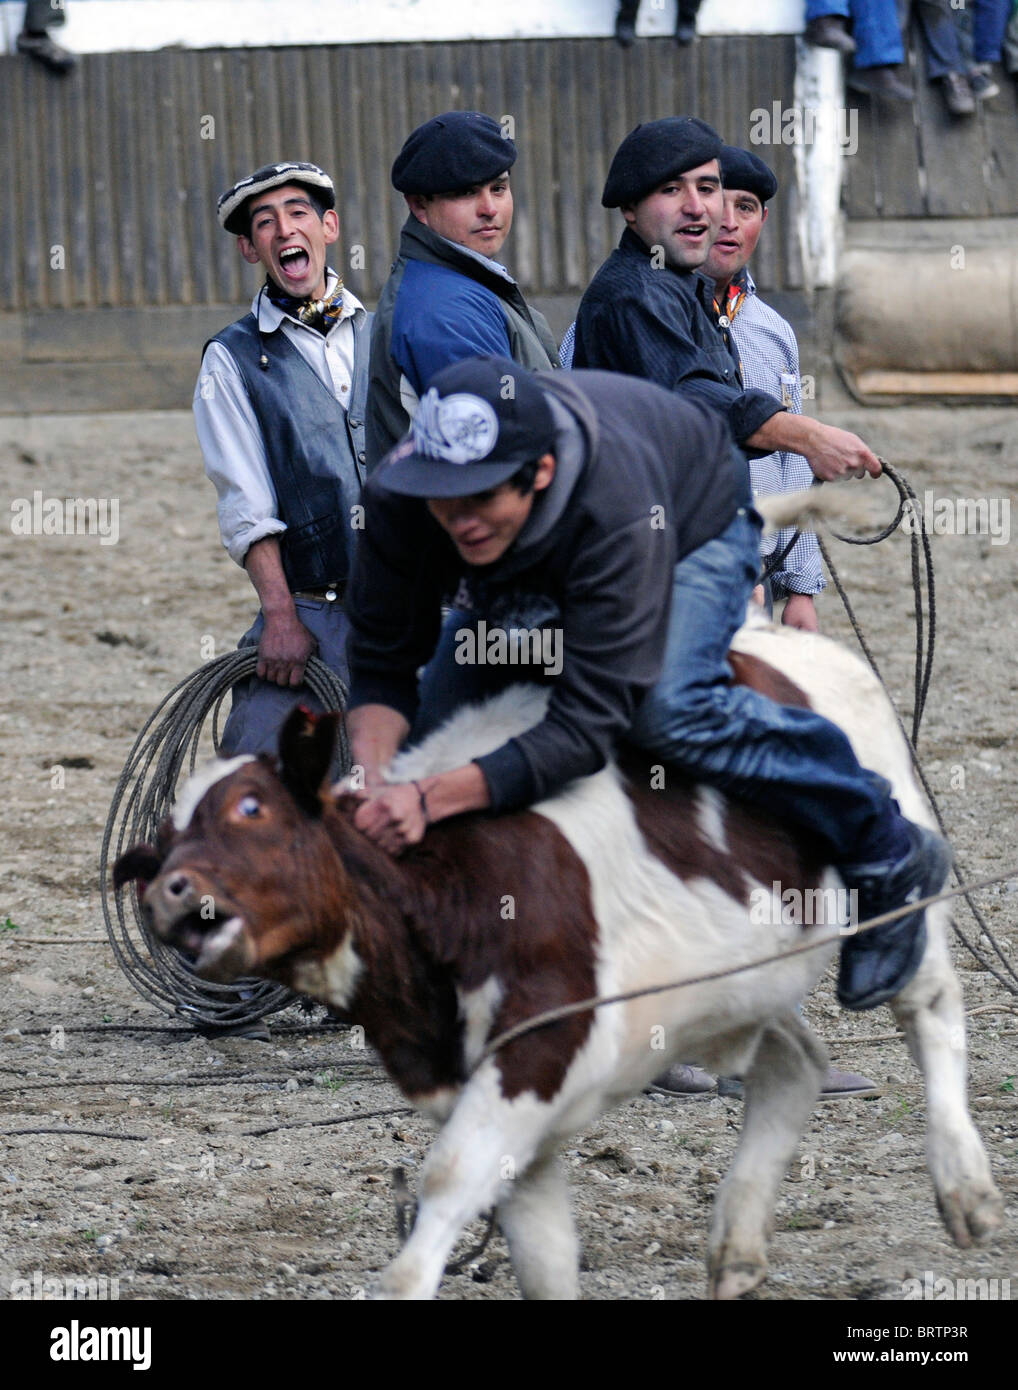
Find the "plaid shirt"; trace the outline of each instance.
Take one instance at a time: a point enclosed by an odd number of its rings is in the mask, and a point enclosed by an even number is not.
[[[792,413],[802,414],[802,399],[798,347],[793,329],[783,318],[759,298],[752,276],[745,269],[735,282],[747,290],[729,329],[739,350],[744,387],[765,391],[784,403]],[[792,592],[814,595],[826,587],[816,537],[807,531],[796,542],[780,568],[770,576],[776,597]],[[749,461],[754,496],[808,488],[815,478],[806,459],[797,453],[779,452]],[[760,548],[764,559],[784,549],[795,532],[790,527],[764,539]]]

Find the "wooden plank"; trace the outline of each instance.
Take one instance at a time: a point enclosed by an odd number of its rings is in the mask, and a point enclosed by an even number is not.
[[[554,114],[547,135],[554,151],[557,198],[554,205],[548,205],[545,214],[558,230],[561,249],[561,279],[557,288],[562,292],[584,288],[582,251],[580,240],[583,217],[582,205],[584,193],[580,170],[587,154],[585,139],[581,144],[577,105],[577,43],[564,41],[555,47],[555,61],[553,66]]]
[[[87,125],[93,63],[86,58],[79,70],[78,81],[66,85],[66,113],[68,152],[67,182],[68,274],[70,278],[68,302],[77,305],[94,304],[92,209],[92,191],[89,180],[90,154],[87,138]]]
[[[954,396],[1003,397],[1018,397],[1018,372],[991,372],[981,373],[959,372],[916,372],[885,370],[868,370],[858,374],[856,380],[859,393],[867,395]]]
[[[166,276],[168,242],[178,230],[180,224],[172,180],[172,171],[166,167],[167,148],[164,134],[170,100],[160,79],[167,69],[159,54],[136,54],[141,61],[134,66],[132,90],[133,100],[125,111],[125,117],[133,116],[138,133],[137,154],[139,177],[138,217],[139,257],[142,272],[136,303],[168,303]]]
[[[983,141],[983,158],[989,208],[994,215],[1013,215],[1018,213],[1018,82],[1002,80],[1000,96],[980,105],[979,117]]]
[[[91,303],[111,306],[120,302],[121,293],[115,219],[118,199],[112,169],[110,70],[111,60],[109,55],[92,55],[88,61],[89,85],[88,117],[86,123],[92,203],[91,244],[95,278],[95,296]]]
[[[501,114],[512,114],[515,120],[519,157],[511,173],[515,208],[512,234],[504,250],[506,265],[528,293],[540,279],[540,257],[536,230],[530,210],[540,206],[536,167],[532,157],[534,146],[533,132],[546,130],[547,112],[531,101],[528,89],[529,60],[532,46],[515,40],[504,47],[503,55],[504,88]],[[484,53],[483,57],[485,84],[481,95],[487,100],[488,92],[498,81],[493,70],[496,55]]]
[[[0,56],[0,85],[9,98],[10,123],[0,144],[0,185],[6,192],[0,200],[0,242],[8,251],[0,260],[0,310],[13,311],[23,304],[23,279],[21,271],[23,247],[18,244],[24,237],[22,200],[11,195],[12,191],[27,186],[20,181],[21,172],[18,151],[24,147],[26,105],[20,98],[17,72],[27,66],[19,56]]]

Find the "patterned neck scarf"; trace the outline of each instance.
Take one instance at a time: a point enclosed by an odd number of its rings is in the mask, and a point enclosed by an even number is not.
[[[742,306],[746,297],[746,289],[733,280],[727,287],[722,301],[716,296],[713,301],[713,306],[718,319],[719,326],[723,329],[728,329]]]
[[[342,315],[344,297],[343,282],[340,276],[331,295],[321,299],[305,298],[301,299],[288,295],[275,284],[271,277],[266,277],[265,290],[268,297],[280,310],[323,335],[327,334]]]

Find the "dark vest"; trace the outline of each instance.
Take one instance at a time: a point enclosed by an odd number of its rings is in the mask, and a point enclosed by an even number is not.
[[[354,324],[354,368],[348,409],[344,409],[280,327],[271,333],[259,333],[253,312],[211,338],[227,348],[236,361],[261,431],[279,516],[288,529],[279,536],[282,565],[291,591],[321,588],[345,582],[351,563],[355,531],[352,527],[366,472],[364,426],[368,383],[370,315],[359,315]],[[267,370],[258,365],[263,354],[269,359]]]

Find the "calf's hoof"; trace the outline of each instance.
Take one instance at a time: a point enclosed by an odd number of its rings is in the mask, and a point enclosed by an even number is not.
[[[1003,1201],[997,1189],[991,1185],[966,1192],[959,1189],[937,1194],[937,1206],[949,1234],[957,1245],[964,1249],[983,1242],[1001,1226],[1003,1218]]]
[[[767,1268],[765,1263],[748,1260],[730,1262],[718,1267],[712,1266],[709,1281],[709,1295],[712,1300],[729,1301],[737,1299],[757,1287],[766,1278]]]

